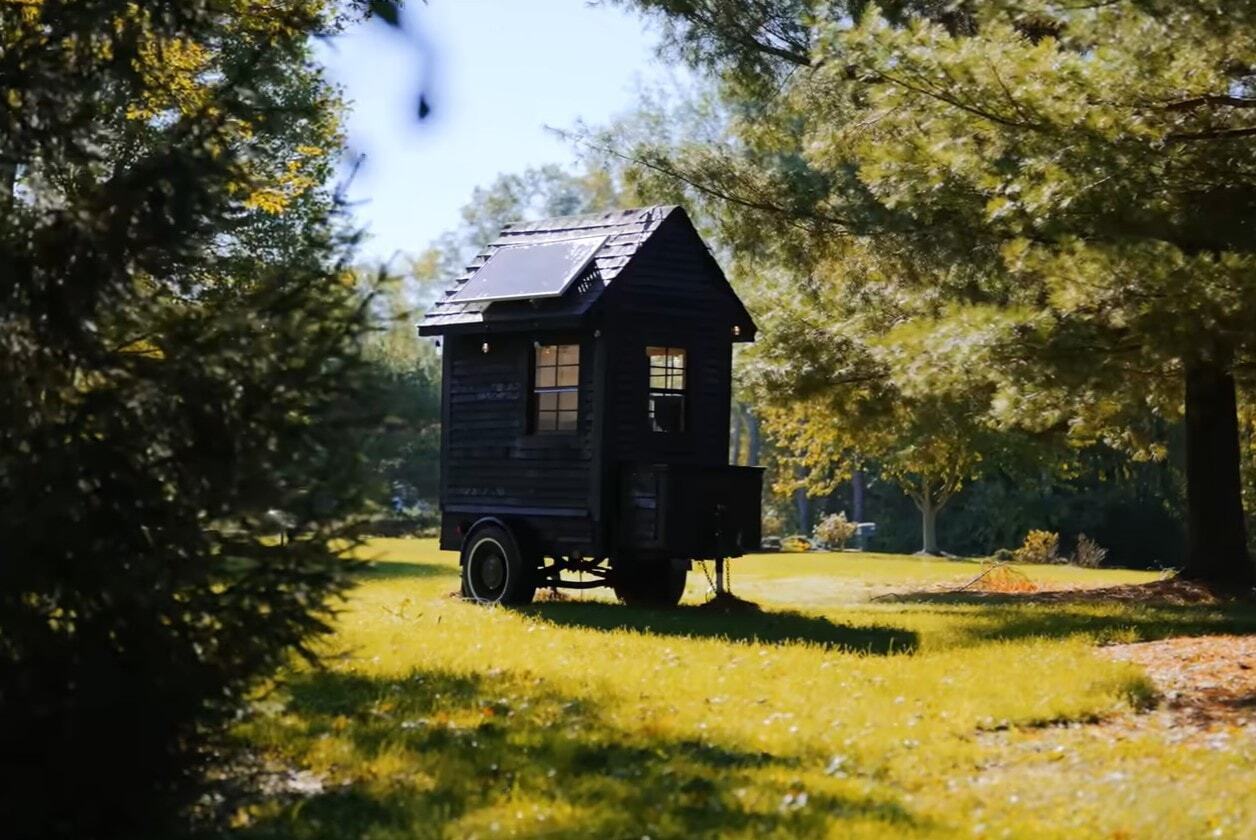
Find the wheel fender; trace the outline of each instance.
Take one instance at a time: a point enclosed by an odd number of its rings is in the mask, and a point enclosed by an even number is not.
[[[474,522],[463,537],[461,541],[459,563],[461,567],[465,562],[467,548],[478,531],[489,525],[494,525],[506,531],[518,545],[518,537],[514,530],[504,521],[497,517],[482,517]]]
[[[518,522],[512,524],[499,516],[487,516],[476,520],[468,530],[461,543],[459,562],[460,566],[464,564],[466,549],[478,531],[487,526],[493,525],[501,528],[509,534],[524,558],[539,556],[540,552],[534,536],[529,528],[521,526]]]

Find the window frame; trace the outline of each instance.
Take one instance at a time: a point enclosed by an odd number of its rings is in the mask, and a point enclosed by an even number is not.
[[[527,434],[548,437],[577,435],[580,431],[581,409],[580,405],[582,344],[577,339],[548,339],[532,341],[530,348],[528,374],[528,414],[526,420]],[[549,347],[554,349],[554,363],[542,365],[542,352]],[[575,363],[563,363],[563,348],[575,348]],[[542,396],[557,395],[553,409],[542,409]],[[562,369],[574,369],[574,383],[562,384]],[[562,408],[563,394],[574,394],[574,407]],[[552,415],[554,426],[549,428],[542,427],[542,415]],[[568,427],[561,426],[563,414],[571,415],[572,425]],[[543,376],[543,371],[553,371],[552,384],[542,384],[548,377]]]
[[[645,345],[646,367],[646,395],[645,418],[649,430],[654,434],[676,435],[687,433],[690,427],[689,416],[689,371],[690,351],[688,347],[666,343]],[[654,400],[656,396],[678,398],[680,406],[678,415],[679,421],[678,428],[672,429],[659,428],[656,421]],[[656,373],[662,376],[664,385],[656,387],[655,382]],[[655,365],[654,360],[660,356],[665,359],[663,365]],[[680,361],[678,366],[673,362],[677,357]],[[679,387],[674,383],[679,377]]]

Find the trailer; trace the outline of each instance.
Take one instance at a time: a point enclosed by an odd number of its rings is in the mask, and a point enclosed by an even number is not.
[[[756,326],[683,209],[670,205],[507,225],[432,307],[419,325],[420,335],[437,337],[442,345],[442,427],[440,493],[440,548],[460,552],[463,595],[483,602],[528,603],[538,588],[611,586],[620,599],[632,605],[675,606],[694,560],[724,560],[760,545],[761,469],[728,464],[733,344],[754,340]]]

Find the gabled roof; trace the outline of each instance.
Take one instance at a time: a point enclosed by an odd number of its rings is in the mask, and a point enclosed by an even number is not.
[[[683,209],[672,204],[644,208],[555,218],[510,224],[472,260],[466,271],[429,310],[419,326],[420,334],[431,335],[499,325],[504,327],[514,322],[556,321],[579,318],[595,303],[602,293],[628,266],[632,259],[666,219],[676,213],[685,218]],[[606,236],[605,241],[595,253],[587,269],[561,297],[531,301],[461,302],[450,299],[500,248],[524,244],[529,245],[594,236]]]

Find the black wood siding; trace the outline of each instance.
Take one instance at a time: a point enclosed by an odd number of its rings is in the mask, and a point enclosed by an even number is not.
[[[727,465],[731,390],[732,326],[742,320],[736,303],[701,240],[686,221],[669,219],[651,238],[599,302],[599,314],[608,348],[607,461],[706,464]],[[687,349],[686,430],[675,434],[651,431],[647,417],[648,367],[646,346],[678,346]]]
[[[483,336],[450,337],[445,347],[448,403],[444,506],[454,510],[469,506],[564,509],[587,516],[589,502],[593,392],[593,347],[588,338],[520,334],[489,336],[489,353],[482,352]],[[581,349],[579,418],[577,433],[529,434],[534,337],[545,343],[580,343]]]

